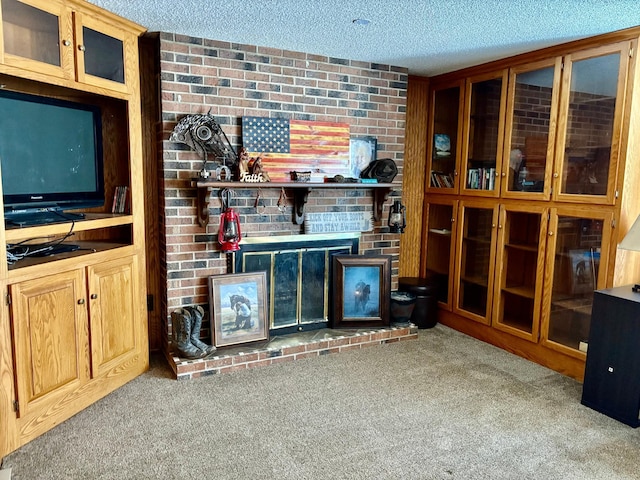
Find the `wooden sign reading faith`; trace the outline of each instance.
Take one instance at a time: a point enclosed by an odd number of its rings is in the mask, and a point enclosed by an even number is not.
[[[341,232],[360,232],[371,231],[373,228],[373,216],[372,212],[306,212],[304,222],[306,234],[336,233]]]

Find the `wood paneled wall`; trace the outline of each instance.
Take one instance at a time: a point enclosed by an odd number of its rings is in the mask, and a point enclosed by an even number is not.
[[[410,76],[407,93],[406,130],[404,160],[403,191],[403,202],[406,206],[407,222],[407,227],[400,240],[399,277],[419,277],[422,234],[423,223],[422,225],[426,167],[427,128],[428,106],[428,90],[429,80],[425,77]]]

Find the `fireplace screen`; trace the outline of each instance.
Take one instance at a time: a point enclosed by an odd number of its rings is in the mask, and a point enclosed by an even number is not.
[[[329,320],[332,270],[332,256],[338,254],[358,254],[359,235],[347,234],[345,235],[311,235],[257,238],[251,238],[249,242],[243,241],[240,251],[235,253],[234,264],[234,272],[254,272],[265,271],[267,275],[267,294],[269,306],[270,334],[283,334],[326,327]]]

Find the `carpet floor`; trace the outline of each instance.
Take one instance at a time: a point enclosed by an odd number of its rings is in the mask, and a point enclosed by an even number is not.
[[[172,380],[165,360],[153,357],[150,371],[5,458],[3,466],[12,468],[14,480],[59,479],[280,479],[284,480],[363,479],[423,479],[427,480],[508,479],[556,479],[597,480],[640,479],[640,432],[581,405],[581,383],[438,324],[434,329],[420,330],[418,339],[232,373],[179,382]]]

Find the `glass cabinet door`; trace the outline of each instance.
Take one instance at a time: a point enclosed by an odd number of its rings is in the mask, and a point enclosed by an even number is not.
[[[623,101],[629,55],[629,42],[624,42],[566,56],[564,62],[563,92],[560,104],[558,148],[556,155],[558,172],[553,172],[559,181],[553,190],[558,192],[558,200],[577,202],[593,202],[613,204],[615,195],[615,181],[623,112]]]
[[[59,77],[70,77],[72,70],[72,57],[73,53],[70,15],[62,4],[54,0],[43,1],[39,0],[1,0],[2,25],[3,29],[4,60],[7,64]]]
[[[464,176],[462,181],[464,192],[468,194],[473,193],[480,195],[496,197],[499,192],[499,184],[495,178],[500,174],[501,168],[499,161],[502,157],[503,143],[504,115],[506,104],[507,70],[487,77],[473,78],[467,79],[465,106],[465,115],[467,119],[465,131],[465,144],[463,156],[464,162]]]
[[[456,256],[457,269],[456,288],[454,306],[454,312],[482,323],[489,324],[492,295],[492,284],[495,260],[495,236],[498,206],[490,204],[483,205],[481,201],[474,201],[471,207],[460,201],[460,219],[458,249]]]
[[[453,270],[455,229],[455,218],[457,206],[457,201],[453,200],[449,201],[444,200],[440,203],[431,203],[427,204],[428,225],[426,236],[426,248],[423,254],[426,276],[434,278],[438,286],[438,299],[440,307],[451,311],[452,283],[453,279],[450,274]]]
[[[585,358],[588,339],[594,290],[605,287],[606,268],[601,268],[600,257],[606,258],[608,253],[604,248],[609,245],[613,213],[604,211],[600,213],[597,209],[583,210],[576,208],[558,209],[552,208],[551,212],[548,233],[549,237],[545,276],[548,280],[544,291],[543,311],[542,344],[580,358]]]
[[[545,245],[547,226],[547,212],[545,208],[535,207],[509,207],[501,206],[500,211],[498,229],[497,267],[495,286],[493,326],[509,333],[537,343],[539,337],[540,309],[541,303]]]
[[[135,52],[135,47],[127,43],[132,41],[130,36],[119,30],[92,17],[77,12],[74,14],[76,31],[76,38],[78,43],[76,59],[78,81],[117,90],[127,91],[126,86],[125,52]]]
[[[558,94],[560,87],[561,57],[511,69],[509,76],[509,88],[505,132],[505,145],[503,158],[502,185],[502,196],[535,199],[549,199],[551,188],[551,179],[557,117]]]
[[[458,189],[459,149],[461,122],[460,123],[463,94],[463,83],[461,79],[453,85],[441,87],[435,86],[431,91],[431,109],[430,116],[432,120],[429,129],[427,154],[429,175],[428,184],[428,190],[435,189],[441,191],[446,190],[456,193]]]

